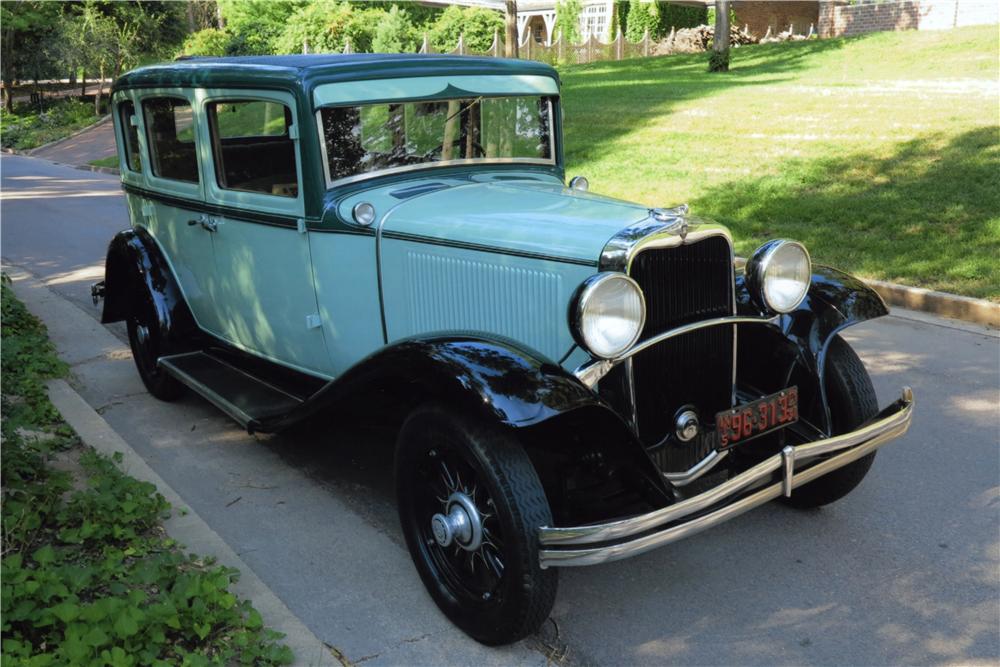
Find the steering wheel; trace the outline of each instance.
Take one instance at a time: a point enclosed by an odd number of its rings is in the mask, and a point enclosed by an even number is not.
[[[425,152],[423,156],[426,159],[442,154],[445,143],[442,143],[437,146]],[[479,154],[473,157],[486,157],[486,151],[479,142],[472,141],[471,144],[474,152]],[[467,140],[459,138],[452,140],[451,145],[459,144],[464,145]]]

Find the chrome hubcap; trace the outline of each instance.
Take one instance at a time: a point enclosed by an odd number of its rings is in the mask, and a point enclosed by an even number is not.
[[[467,551],[476,551],[482,544],[483,536],[482,519],[472,499],[463,492],[454,492],[448,498],[444,505],[444,513],[435,513],[431,519],[431,529],[435,540],[442,548],[454,544]]]

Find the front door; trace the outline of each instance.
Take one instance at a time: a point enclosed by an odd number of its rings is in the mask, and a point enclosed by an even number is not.
[[[210,90],[201,92],[202,132],[211,149],[206,165],[206,201],[218,211],[209,217],[207,233],[212,236],[215,255],[214,290],[222,337],[237,346],[290,367],[321,376],[330,376],[331,368],[317,306],[309,244],[301,219],[304,214],[300,152],[294,123],[295,113],[293,97],[284,93]]]

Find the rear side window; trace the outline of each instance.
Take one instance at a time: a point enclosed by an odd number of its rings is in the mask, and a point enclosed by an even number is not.
[[[299,192],[294,144],[289,132],[292,122],[291,110],[281,103],[270,101],[220,101],[208,103],[207,109],[219,188],[289,197],[296,197]]]
[[[121,127],[125,142],[125,151],[126,165],[128,169],[134,172],[141,173],[142,169],[138,138],[138,128],[131,122],[135,112],[134,104],[130,101],[124,101],[118,105]]]
[[[144,100],[142,104],[149,148],[149,155],[153,174],[159,177],[194,183],[199,182],[197,158],[195,144],[193,112],[189,102],[182,98],[163,97]]]

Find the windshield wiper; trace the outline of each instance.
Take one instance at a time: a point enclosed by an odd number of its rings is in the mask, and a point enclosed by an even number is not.
[[[484,96],[479,96],[467,105],[464,107],[460,107],[459,110],[449,116],[445,119],[445,123],[446,123],[463,112],[467,110],[480,103],[484,98]]]

